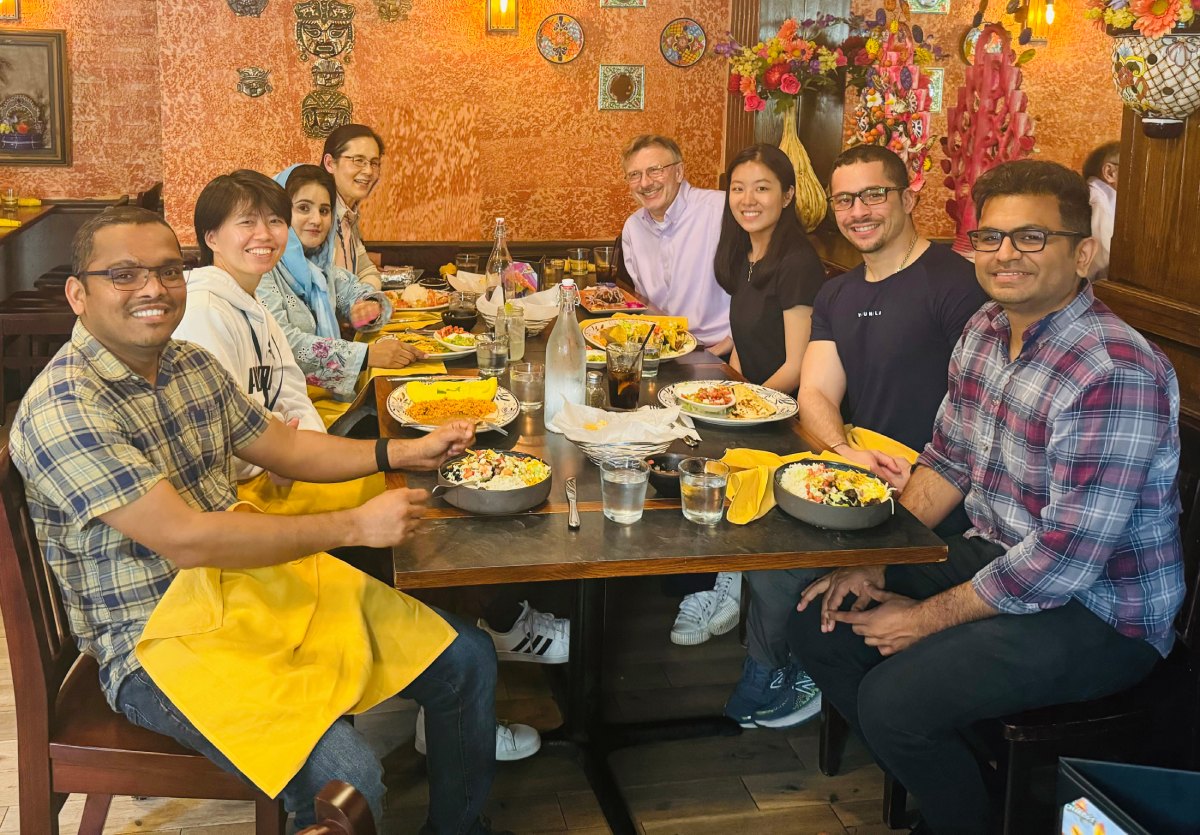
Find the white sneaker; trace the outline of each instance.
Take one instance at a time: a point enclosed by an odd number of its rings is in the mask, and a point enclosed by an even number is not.
[[[676,644],[687,646],[697,645],[707,641],[711,636],[724,634],[736,626],[740,618],[741,572],[720,572],[713,590],[700,592],[688,595],[681,601],[680,609],[671,631],[671,641]]]
[[[540,749],[541,741],[538,731],[531,726],[515,723],[496,722],[496,761],[517,761],[531,756]],[[421,708],[418,713],[416,724],[415,749],[420,755],[425,755],[427,750],[425,731],[425,710]]]
[[[479,619],[477,625],[492,637],[499,660],[523,661],[546,664],[564,664],[569,660],[570,623],[568,619],[555,618],[552,613],[541,613],[531,607],[525,600],[521,614],[508,632],[500,633],[491,630],[483,619]]]

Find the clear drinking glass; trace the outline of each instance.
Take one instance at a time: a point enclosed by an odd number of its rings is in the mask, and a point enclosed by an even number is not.
[[[723,515],[725,491],[729,473],[729,467],[720,461],[701,457],[694,457],[683,460],[679,466],[682,512],[688,520],[698,524],[711,526],[719,523]]]
[[[443,324],[460,327],[470,332],[477,322],[477,313],[476,304],[477,294],[456,291],[450,293],[447,310],[442,314]]]
[[[545,365],[540,362],[516,362],[509,367],[511,391],[520,403],[522,412],[532,412],[542,408],[544,403],[545,381]]]
[[[507,366],[509,354],[509,347],[508,338],[491,333],[479,335],[476,342],[477,367],[481,378],[499,377],[503,374]]]
[[[603,512],[607,518],[619,524],[632,524],[641,520],[647,487],[649,465],[643,460],[635,458],[622,458],[603,461],[600,466],[602,478],[601,489]]]
[[[455,264],[457,270],[479,274],[479,268],[480,258],[478,254],[466,253],[460,253],[456,255]]]
[[[577,285],[582,288],[586,283],[581,279],[586,279],[588,275],[591,251],[587,248],[573,248],[568,250],[568,268],[571,275],[576,278]]]
[[[646,346],[643,351],[642,358],[642,367],[641,376],[645,379],[652,379],[657,377],[659,369],[661,350],[659,345],[653,339]]]
[[[547,289],[558,284],[562,280],[566,263],[564,259],[546,259],[545,263],[543,283],[543,289]]]
[[[498,336],[507,336],[509,346],[509,361],[515,361],[523,358],[525,349],[526,334],[524,312],[521,308],[516,308],[512,311],[505,311],[502,307],[497,313],[495,319],[495,331]]]
[[[594,247],[594,261],[596,269],[596,283],[610,283],[615,281],[615,268],[614,257],[615,247],[611,246]]]
[[[605,346],[609,388],[609,407],[616,410],[631,410],[637,408],[640,397],[641,365],[642,359],[640,342],[631,342],[619,343],[610,341]]]

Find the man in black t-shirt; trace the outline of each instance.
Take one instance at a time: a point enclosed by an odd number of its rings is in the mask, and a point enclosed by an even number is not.
[[[911,215],[918,198],[909,188],[908,172],[901,158],[881,146],[861,145],[842,152],[833,165],[830,203],[841,234],[863,254],[864,264],[825,283],[814,301],[811,338],[803,361],[798,399],[801,423],[827,447],[903,489],[909,474],[909,462],[876,450],[855,450],[846,442],[845,423],[882,433],[919,452],[931,439],[934,420],[946,392],[949,358],[966,322],[988,299],[977,282],[972,264],[944,245],[932,244],[918,234]],[[809,677],[791,661],[783,630],[802,592],[822,571],[810,569],[744,573],[752,594],[746,628],[749,654],[742,679],[725,709],[745,727],[792,727],[818,713],[821,696]],[[938,530],[948,533],[964,531],[968,523],[960,507]]]

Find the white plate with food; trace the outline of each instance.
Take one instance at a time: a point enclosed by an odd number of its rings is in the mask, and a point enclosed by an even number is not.
[[[586,349],[586,364],[588,368],[595,369],[605,369],[607,364],[607,359],[605,351],[593,348]]]
[[[475,354],[477,336],[459,327],[448,325],[435,331],[433,338],[442,349],[443,355],[453,357],[459,357]]]
[[[383,291],[388,297],[393,307],[394,312],[416,312],[441,310],[447,308],[449,301],[449,293],[430,289],[413,283],[403,290],[387,290]]]
[[[398,331],[381,335],[377,341],[396,340],[412,346],[423,352],[426,356],[438,360],[452,360],[474,355],[475,351],[474,346],[468,348],[455,346],[441,341],[427,331]]]
[[[698,346],[698,342],[690,332],[670,326],[664,327],[648,320],[633,318],[615,318],[590,323],[582,329],[586,340],[595,347],[603,350],[609,341],[627,342],[632,341],[639,343],[644,339],[650,327],[656,327],[661,341],[660,361],[669,361],[693,352]]]
[[[726,380],[699,380],[672,384],[661,389],[657,396],[664,406],[679,406],[683,412],[697,420],[723,426],[748,426],[788,419],[796,415],[798,411],[796,400],[785,394],[756,384]]]
[[[502,427],[512,422],[520,413],[520,403],[509,390],[497,385],[493,396],[489,399],[477,396],[474,387],[485,381],[471,380],[439,381],[445,391],[437,396],[415,401],[409,395],[410,383],[397,386],[388,396],[387,407],[390,414],[401,426],[423,427],[435,427],[454,420],[474,420],[481,432],[494,427]]]

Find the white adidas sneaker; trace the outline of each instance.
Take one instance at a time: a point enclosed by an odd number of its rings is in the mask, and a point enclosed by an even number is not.
[[[531,756],[540,749],[541,741],[540,735],[536,729],[525,724],[496,722],[496,760],[504,762],[521,760]],[[414,745],[417,752],[422,755],[426,755],[427,747],[425,732],[425,711],[422,707],[418,712]]]
[[[564,618],[555,618],[552,613],[540,613],[523,600],[523,611],[508,632],[501,633],[493,631],[482,618],[477,625],[491,636],[499,660],[518,661],[547,664],[561,664],[569,661],[570,621]]]

